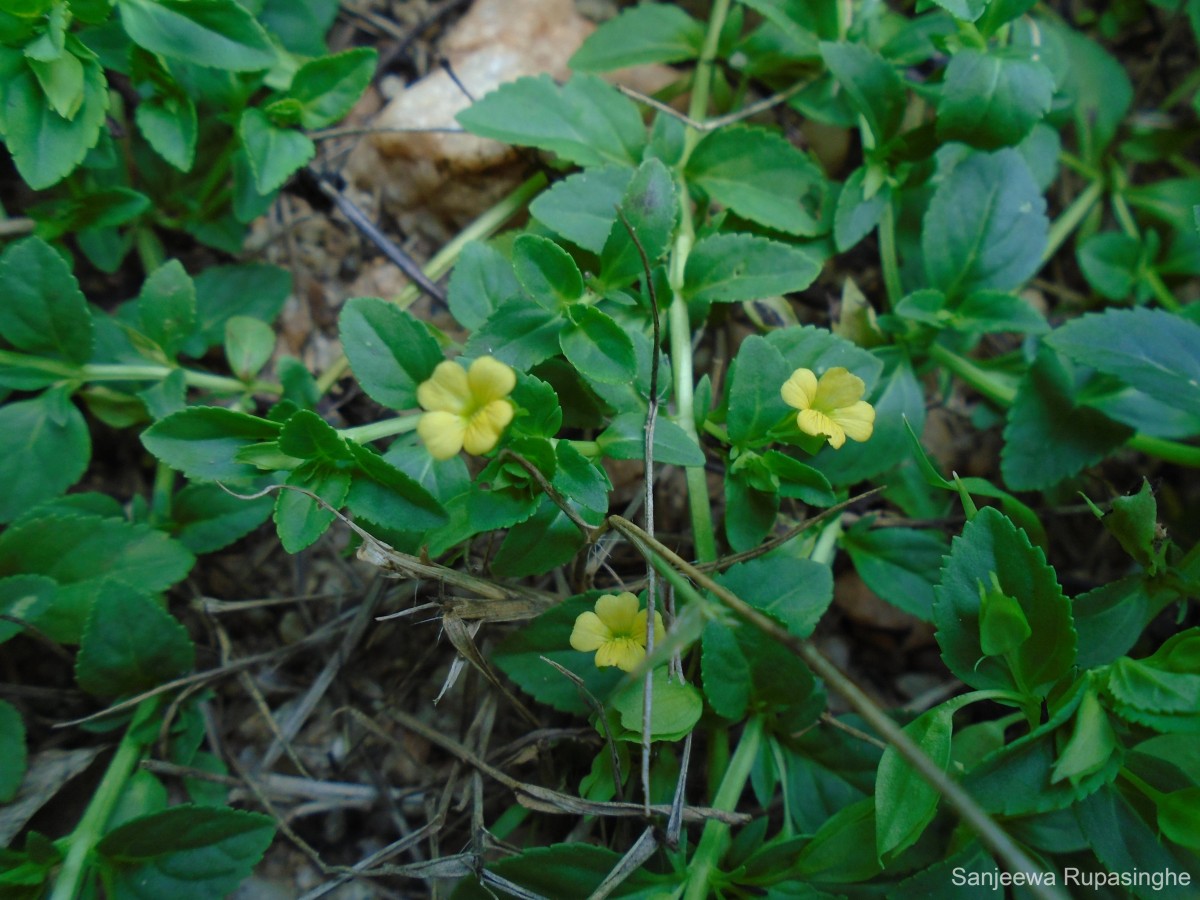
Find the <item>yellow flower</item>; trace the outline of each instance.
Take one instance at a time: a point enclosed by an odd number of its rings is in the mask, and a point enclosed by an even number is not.
[[[633,593],[623,592],[616,595],[606,594],[601,596],[595,604],[595,612],[584,612],[577,617],[570,639],[570,645],[576,650],[587,652],[596,651],[595,664],[598,668],[616,666],[626,672],[631,671],[641,663],[645,656],[647,621],[647,610],[639,610],[639,601]],[[662,639],[665,633],[661,615],[655,611],[654,637],[656,643]]]
[[[788,405],[798,410],[797,423],[800,430],[812,436],[828,436],[830,446],[835,449],[842,447],[847,437],[860,442],[868,440],[872,434],[876,413],[870,404],[861,399],[866,390],[864,381],[843,367],[835,367],[828,370],[818,379],[813,371],[806,368],[797,368],[781,388],[781,396]]]
[[[495,447],[504,429],[514,417],[514,406],[507,396],[515,388],[516,378],[513,369],[489,356],[482,356],[472,362],[468,371],[455,361],[444,361],[436,367],[431,377],[417,388],[417,400],[425,412],[418,421],[417,431],[432,456],[439,460],[449,459],[465,448],[468,453],[478,455],[486,453]]]

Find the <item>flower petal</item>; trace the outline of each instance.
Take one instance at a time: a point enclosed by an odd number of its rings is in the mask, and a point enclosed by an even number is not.
[[[780,392],[783,399],[788,405],[799,410],[805,410],[811,406],[818,389],[818,381],[814,373],[806,368],[797,368],[783,385]]]
[[[466,406],[470,393],[467,374],[457,362],[444,361],[438,364],[430,378],[417,387],[417,400],[422,408],[429,411],[440,411],[452,413],[461,413]]]
[[[451,459],[462,449],[466,427],[466,423],[461,416],[451,412],[441,411],[434,411],[423,414],[418,422],[417,431],[431,456],[439,460]]]
[[[834,367],[825,372],[820,378],[813,404],[816,407],[827,413],[849,406],[862,399],[865,389],[865,382],[859,377],[851,373],[844,367]]]
[[[868,440],[872,435],[876,412],[872,406],[863,400],[846,407],[835,411],[832,415],[833,421],[843,429],[847,437],[860,442]]]
[[[570,638],[570,644],[573,649],[588,652],[598,650],[605,644],[611,642],[612,636],[609,630],[595,613],[589,611],[581,614],[577,617]]]
[[[514,413],[512,403],[507,400],[492,400],[471,416],[467,422],[464,442],[464,446],[468,453],[479,455],[486,453],[495,447],[504,429],[512,420]]]
[[[638,598],[632,592],[622,592],[616,595],[606,594],[601,596],[596,603],[595,608],[596,613],[613,634],[620,637],[633,635],[635,622],[640,606]]]
[[[628,638],[619,638],[607,643],[597,651],[595,661],[596,667],[603,667],[616,666],[623,671],[628,672],[636,668],[645,657],[645,650],[641,645]]]
[[[482,356],[472,362],[468,374],[471,397],[478,406],[509,396],[515,386],[516,380],[514,369],[490,356]]]
[[[845,433],[841,426],[824,413],[814,409],[800,411],[797,417],[797,424],[801,431],[812,436],[827,436],[831,447],[838,450],[845,442]]]

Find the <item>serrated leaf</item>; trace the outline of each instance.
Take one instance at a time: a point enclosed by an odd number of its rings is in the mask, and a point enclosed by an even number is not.
[[[259,319],[246,316],[235,316],[227,320],[224,349],[226,358],[234,375],[245,381],[252,379],[270,359],[275,350],[276,340],[274,328]]]
[[[937,124],[938,135],[943,141],[959,140],[979,148],[989,150],[1018,144],[1049,111],[1054,90],[1054,80],[1048,68],[1035,58],[998,51],[986,52],[964,48],[953,56],[947,69],[938,107]]]
[[[790,407],[783,401],[780,390],[793,371],[788,365],[781,352],[760,336],[752,335],[743,340],[735,361],[728,396],[727,427],[730,441],[736,445],[763,437],[789,413]]]
[[[266,70],[276,62],[276,56],[268,36],[249,11],[234,0],[117,0],[123,27],[135,43],[149,51],[202,66],[238,71]]]
[[[6,486],[0,494],[0,522],[9,522],[39,503],[59,495],[77,481],[87,468],[91,455],[91,440],[86,420],[62,389],[52,389],[31,399],[10,402],[0,407],[0,483]]]
[[[193,553],[210,553],[224,548],[252,531],[269,516],[274,505],[274,499],[268,495],[248,501],[234,496],[216,484],[192,483],[187,485],[174,496],[171,508],[173,535]]]
[[[347,440],[347,444],[354,457],[356,469],[346,502],[354,512],[383,525],[415,531],[424,531],[443,525],[447,519],[446,512],[436,498],[423,486],[404,471],[392,465],[369,448]]]
[[[547,310],[524,297],[516,296],[501,304],[482,326],[471,335],[465,348],[465,355],[472,357],[490,355],[520,371],[526,371],[560,352],[559,336],[566,320],[559,314]]]
[[[588,379],[610,384],[630,383],[634,381],[637,370],[637,361],[632,341],[626,331],[608,315],[591,306],[582,306],[571,311],[570,322],[560,333],[560,343],[564,356]]]
[[[632,412],[622,414],[613,419],[610,425],[597,439],[602,455],[614,459],[643,459],[645,454],[645,414],[641,412]],[[688,466],[704,466],[704,454],[694,440],[680,426],[661,416],[656,420],[653,448],[654,462]]]
[[[195,104],[185,93],[157,94],[141,101],[134,111],[135,121],[142,134],[153,149],[168,163],[181,172],[189,172],[194,164],[199,127]]]
[[[864,185],[868,170],[864,167],[859,167],[848,177],[839,194],[834,216],[834,237],[837,250],[842,253],[853,247],[875,228],[891,200],[891,186],[884,181],[870,199],[865,196]]]
[[[30,237],[9,245],[0,258],[0,293],[5,299],[0,305],[0,333],[15,349],[42,356],[58,357],[74,363],[85,363],[90,359],[94,338],[94,326],[91,313],[68,264],[59,253],[39,238]]]
[[[859,522],[843,536],[841,544],[848,552],[859,575],[871,590],[890,604],[927,622],[933,619],[932,611],[936,573],[948,549],[946,542],[938,533],[904,528],[881,528],[870,530]]]
[[[277,439],[280,428],[278,424],[258,417],[219,407],[192,407],[162,418],[143,433],[141,439],[145,448],[168,465],[194,479],[217,481],[240,481],[257,475],[259,470],[236,459],[239,450],[252,444]]]
[[[794,558],[775,553],[732,566],[715,578],[719,583],[750,604],[772,616],[798,637],[808,637],[833,599],[833,579],[829,567],[808,559]]]
[[[748,234],[717,234],[699,240],[689,255],[685,271],[685,294],[689,300],[700,302],[732,302],[758,299],[805,289],[815,280],[821,268],[809,254],[795,247]]]
[[[274,514],[274,520],[281,544],[287,553],[297,553],[313,544],[328,528],[335,518],[335,513],[345,502],[351,485],[351,474],[348,470],[335,468],[323,460],[310,460],[292,470],[285,481],[287,485],[303,489],[320,500],[299,491],[282,490],[277,493]]]
[[[0,643],[7,641],[24,630],[22,622],[35,623],[39,617],[53,602],[56,586],[52,580],[39,575],[17,575],[0,579],[0,613],[11,618],[7,619],[0,619]]]
[[[374,75],[379,53],[373,48],[359,47],[308,61],[296,71],[285,97],[297,101],[300,105],[299,121],[302,127],[310,130],[328,127],[345,117],[370,83]]]
[[[121,589],[147,594],[164,590],[184,577],[195,562],[191,552],[165,534],[146,525],[134,525],[122,520],[88,515],[54,515],[25,520],[0,534],[0,576],[25,574],[42,575],[54,580],[59,586],[53,603],[35,623],[57,641],[78,643],[93,602],[107,582]]]
[[[472,330],[478,329],[502,303],[520,291],[520,285],[515,276],[511,262],[501,253],[490,245],[480,241],[471,241],[464,248],[450,278],[447,290],[448,302],[451,312],[457,321],[466,328]],[[546,196],[547,192],[539,196],[538,200]]]
[[[995,508],[981,508],[952,544],[935,595],[933,614],[944,661],[957,676],[976,689],[992,688],[1042,696],[1074,665],[1077,641],[1070,606],[1041,550],[1031,544],[1027,535]],[[1017,601],[1031,629],[1030,637],[1004,658],[985,657],[980,638],[980,585],[991,587],[994,573],[1000,591]]]
[[[570,561],[584,544],[584,538],[579,529],[553,501],[544,497],[534,515],[511,528],[505,536],[492,562],[492,568],[497,576],[513,578],[545,573]]]
[[[687,163],[687,178],[717,201],[742,217],[774,229],[795,235],[814,236],[828,228],[819,218],[826,187],[820,168],[805,154],[779,135],[761,128],[733,127],[714,130],[700,141]]]
[[[974,22],[983,14],[990,0],[932,0],[938,5],[957,18],[969,22]]]
[[[207,900],[230,893],[248,876],[274,838],[274,822],[266,815],[220,807],[181,805],[135,819],[118,827],[103,837],[95,847],[103,880],[113,895],[141,900],[170,897],[180,900]]]
[[[989,154],[973,153],[958,163],[937,187],[923,221],[921,242],[929,285],[943,290],[949,298],[984,289],[1013,290],[1039,269],[1049,225],[1044,213],[1046,205],[1021,155],[1010,148]]]
[[[679,211],[674,181],[669,171],[659,160],[652,158],[643,163],[634,174],[619,203],[624,219],[614,221],[600,255],[601,268],[599,280],[602,286],[617,287],[646,274],[638,244],[651,266],[664,255],[670,243]],[[625,223],[636,232],[636,244]]]
[[[235,315],[253,316],[267,322],[273,321],[293,288],[291,272],[277,266],[257,263],[235,265],[209,266],[195,277],[197,313],[197,333],[182,348],[189,356],[200,357],[210,347],[224,340],[226,320]]]
[[[855,109],[862,114],[871,130],[876,146],[881,146],[893,137],[901,125],[907,103],[907,92],[903,82],[892,64],[863,43],[843,43],[821,42],[820,53],[826,65],[844,90]]]
[[[626,166],[604,165],[585,169],[555,183],[530,203],[530,213],[553,231],[582,248],[596,254],[601,253],[616,220],[616,210],[634,173]]]
[[[0,699],[0,803],[7,803],[13,799],[17,792],[25,775],[27,758],[24,723],[16,708],[6,701]]]
[[[704,37],[704,26],[677,6],[661,3],[645,3],[628,9],[595,30],[567,62],[573,71],[606,71],[644,64],[680,62],[698,57]]]
[[[645,142],[645,131],[637,107],[596,76],[576,74],[560,89],[548,75],[525,77],[503,85],[457,115],[458,122],[471,133],[521,146],[531,146],[555,153],[567,161],[584,167],[610,163],[633,167],[639,159]]]
[[[137,310],[143,333],[160,346],[169,358],[173,358],[191,335],[196,326],[196,304],[194,283],[178,260],[170,260],[152,272],[146,279],[137,299]]]
[[[1075,373],[1051,350],[1043,348],[1020,384],[1004,430],[1005,445],[1001,457],[1001,469],[1006,484],[1013,490],[1029,490],[1047,488],[1101,460],[1121,446],[1134,434],[1132,429],[1109,418],[1097,410],[1079,404],[1076,398]]]
[[[556,311],[573,303],[581,298],[584,288],[582,276],[575,262],[568,253],[551,240],[537,235],[523,234],[514,241],[512,266],[517,279],[528,294],[540,305],[547,310]]]
[[[416,405],[416,389],[443,359],[442,352],[427,328],[405,311],[380,299],[363,297],[348,300],[339,317],[339,331],[345,353],[364,391],[380,404],[395,409],[407,409]]]
[[[1200,325],[1165,311],[1141,308],[1129,310],[1109,310],[1103,313],[1087,315],[1068,323],[1046,338],[1047,343],[1077,362],[1114,376],[1157,399],[1200,415]]]
[[[99,63],[92,58],[80,60],[83,79],[81,105],[72,118],[65,118],[54,109],[24,57],[19,51],[0,47],[0,127],[3,131],[6,145],[22,178],[33,190],[41,190],[54,185],[75,169],[99,140],[109,102],[107,80]]]
[[[312,140],[297,130],[275,126],[261,109],[250,107],[243,112],[238,124],[238,135],[254,175],[255,187],[259,194],[266,195],[282,186],[292,174],[315,156],[316,148]]]
[[[148,690],[188,672],[195,663],[195,648],[184,627],[157,602],[129,589],[111,590],[93,605],[81,640],[76,662],[76,677],[80,687],[98,697],[114,697]]]

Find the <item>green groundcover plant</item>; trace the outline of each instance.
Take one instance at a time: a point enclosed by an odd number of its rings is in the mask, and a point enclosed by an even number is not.
[[[217,248],[237,249],[246,224],[314,150],[308,133],[340,120],[374,73],[372,51],[324,52],[332,4],[174,0],[23,2],[0,9],[0,131],[21,177],[37,193],[36,234],[7,243],[0,258],[0,519],[0,642],[35,634],[73,649],[78,686],[114,707],[104,722],[124,736],[77,828],[60,838],[27,831],[0,855],[0,896],[223,896],[247,875],[275,837],[272,817],[227,806],[224,790],[193,782],[181,806],[139,761],[155,752],[178,764],[225,772],[202,746],[204,694],[181,694],[196,648],[163,599],[197,562],[271,519],[284,549],[301,553],[346,514],[355,522],[364,559],[475,593],[485,620],[519,620],[481,653],[447,610],[446,632],[508,699],[594,725],[601,747],[582,782],[560,786],[587,815],[641,815],[646,831],[634,844],[560,843],[478,861],[453,896],[958,896],[964,886],[1016,884],[1034,896],[1193,896],[1200,873],[1200,629],[1186,625],[1200,582],[1196,519],[1166,516],[1148,479],[1123,494],[1098,475],[1107,462],[1160,463],[1164,479],[1188,479],[1200,464],[1200,249],[1195,70],[1149,115],[1134,116],[1130,76],[1097,40],[1032,0],[937,0],[900,13],[881,3],[714,1],[706,23],[671,4],[641,3],[601,26],[573,57],[571,79],[523,78],[476,100],[458,119],[467,132],[542,152],[554,175],[517,231],[469,232],[453,245],[447,303],[461,330],[447,335],[407,311],[412,298],[348,300],[337,325],[353,379],[388,414],[339,431],[316,410],[345,367],[313,377],[297,359],[275,358],[272,323],[291,287],[285,272],[256,262],[215,266],[193,274],[163,255],[159,232],[178,228]],[[809,641],[834,598],[834,566],[850,566],[882,599],[935,628],[942,661],[964,690],[917,714],[881,710]],[[928,404],[957,390],[981,397],[972,425],[1001,441],[996,478],[946,476],[921,446]],[[1081,495],[1125,557],[1119,578],[1069,593],[1054,564],[1051,512]],[[76,490],[92,453],[89,419],[136,431],[158,468],[153,495],[128,502]],[[845,277],[839,315],[828,325],[801,324],[784,298],[863,258],[883,274],[871,298]],[[75,278],[74,253],[114,270],[134,246],[147,273],[139,295],[106,312],[88,301]],[[841,176],[765,122],[781,103],[808,122],[853,136],[855,165]],[[594,73],[650,62],[679,64],[688,112],[618,90]],[[20,710],[0,700],[0,803],[18,796],[28,760]],[[653,475],[681,469],[691,532],[681,541],[655,537]],[[758,325],[733,351],[726,371],[700,371],[705,329],[737,311]],[[612,508],[607,461],[642,460],[648,477],[638,525]],[[630,543],[647,564],[640,583],[603,589],[593,559],[616,538]],[[1106,5],[1093,23],[1098,34],[1153,9],[1200,28],[1200,5],[1157,0]],[[1026,289],[1052,266],[1074,272],[1083,290],[1034,306]],[[908,520],[959,525],[882,527],[877,515],[845,516],[864,490]],[[486,572],[468,576],[452,567],[477,539],[495,541]],[[521,587],[523,578],[559,572],[556,596]],[[534,813],[516,804],[503,818],[506,834]],[[707,787],[687,776],[703,749]],[[854,712],[828,716],[831,692]],[[228,375],[209,371],[218,346]]]

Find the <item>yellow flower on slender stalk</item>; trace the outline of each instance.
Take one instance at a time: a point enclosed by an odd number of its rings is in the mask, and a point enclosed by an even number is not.
[[[595,664],[599,668],[615,666],[626,672],[631,671],[641,663],[646,653],[647,610],[639,609],[640,604],[634,593],[622,592],[616,595],[608,594],[602,595],[595,604],[595,612],[584,612],[577,617],[570,639],[570,646],[576,650],[587,652],[596,651]],[[662,639],[665,633],[661,615],[655,611],[654,638],[656,643]]]
[[[486,453],[495,447],[502,433],[514,416],[514,406],[507,397],[515,387],[516,377],[511,367],[489,356],[482,356],[472,362],[468,370],[456,361],[444,361],[436,367],[431,377],[417,388],[417,401],[425,411],[418,422],[417,431],[432,456],[439,460],[449,459],[465,448],[468,453],[478,455]]]
[[[837,449],[843,446],[847,437],[858,442],[867,441],[871,436],[876,415],[875,409],[862,399],[866,389],[863,380],[843,367],[835,367],[828,370],[818,379],[814,372],[806,368],[798,368],[782,386],[780,395],[788,405],[798,410],[797,423],[800,430],[812,436],[828,436],[830,447]]]

